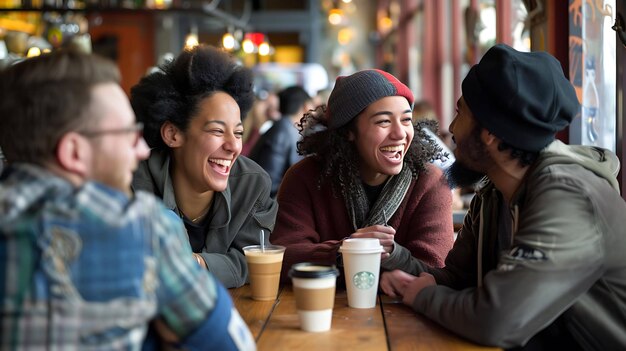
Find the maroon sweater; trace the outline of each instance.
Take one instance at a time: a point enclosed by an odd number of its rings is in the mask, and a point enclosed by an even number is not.
[[[286,246],[281,279],[284,283],[289,280],[287,273],[292,264],[302,262],[335,263],[341,240],[354,232],[343,198],[334,196],[329,182],[325,181],[318,190],[318,183],[320,168],[318,163],[313,157],[308,157],[290,168],[284,176],[277,197],[279,208],[274,231],[270,237],[271,243]],[[406,195],[398,209],[388,221],[389,225],[396,229],[395,239],[396,245],[391,256],[381,262],[382,268],[390,270],[396,268],[401,269],[410,262],[403,262],[411,259],[411,255],[434,267],[442,267],[446,256],[453,243],[453,229],[451,207],[451,192],[437,167],[429,165],[427,173],[421,172],[417,180],[413,180]]]

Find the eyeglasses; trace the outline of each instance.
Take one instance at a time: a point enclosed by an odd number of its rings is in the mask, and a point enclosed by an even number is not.
[[[133,146],[136,146],[143,135],[143,131],[144,125],[140,121],[132,126],[124,128],[94,131],[84,131],[78,132],[84,136],[93,138],[103,136],[109,134],[122,134],[135,133],[135,139],[133,142]]]

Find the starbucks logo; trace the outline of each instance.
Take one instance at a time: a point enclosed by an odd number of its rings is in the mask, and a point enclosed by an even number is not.
[[[359,289],[363,289],[363,290],[371,288],[374,285],[375,277],[371,272],[362,271],[355,274],[352,279],[354,285]]]

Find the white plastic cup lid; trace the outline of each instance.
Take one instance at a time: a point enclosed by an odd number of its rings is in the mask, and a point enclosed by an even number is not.
[[[380,244],[379,239],[373,238],[352,238],[343,240],[341,247],[339,249],[340,252],[370,253],[383,252],[383,248]]]

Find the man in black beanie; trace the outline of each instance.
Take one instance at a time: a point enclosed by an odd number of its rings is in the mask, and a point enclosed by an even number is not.
[[[380,286],[389,295],[402,297],[404,302],[449,330],[478,343],[512,349],[539,350],[546,349],[625,350],[626,344],[626,204],[620,196],[616,178],[620,161],[610,151],[595,147],[567,145],[555,139],[555,134],[564,128],[579,114],[580,108],[574,89],[564,76],[559,62],[547,53],[521,53],[505,45],[495,45],[469,72],[462,84],[462,96],[457,103],[457,114],[449,128],[457,144],[455,152],[456,161],[448,175],[450,182],[457,185],[468,185],[482,179],[481,187],[474,198],[454,246],[446,258],[446,266],[438,270],[416,259],[408,272],[397,271],[383,273]]]

